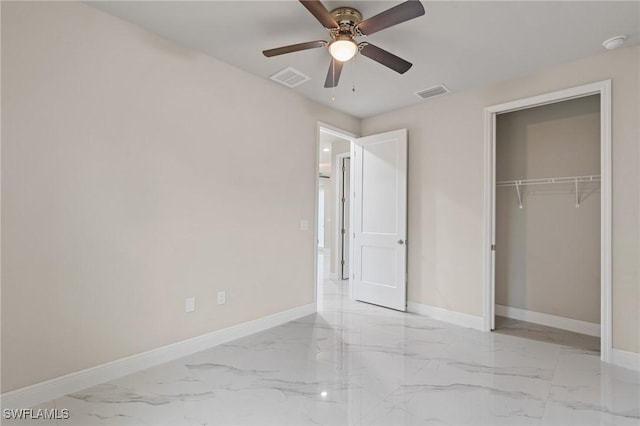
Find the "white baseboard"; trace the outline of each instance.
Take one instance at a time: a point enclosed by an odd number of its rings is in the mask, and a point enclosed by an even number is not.
[[[407,307],[408,311],[417,314],[427,316],[434,319],[464,327],[483,331],[483,318],[459,312],[449,310],[442,308],[412,302],[408,302]]]
[[[103,364],[2,394],[0,398],[0,405],[2,409],[9,408],[29,408],[90,387],[167,362],[243,337],[280,325],[316,312],[316,304],[312,303],[226,328],[138,354]]]
[[[616,349],[612,349],[611,354],[611,363],[628,369],[636,371],[640,371],[640,354]]]
[[[496,304],[495,309],[496,315],[519,320],[556,328],[593,336],[600,337],[601,332],[601,328],[600,324],[578,320],[542,313]]]

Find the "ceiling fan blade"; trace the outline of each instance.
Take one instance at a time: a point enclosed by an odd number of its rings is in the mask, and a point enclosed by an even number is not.
[[[363,35],[369,35],[392,26],[402,23],[425,14],[425,10],[420,1],[414,0],[409,0],[380,13],[359,23],[357,27]]]
[[[327,42],[323,40],[319,40],[317,41],[307,42],[290,45],[272,49],[264,50],[263,53],[266,57],[270,57],[299,51],[316,48],[327,46]]]
[[[332,88],[337,86],[344,63],[333,58],[332,58],[328,72],[326,78],[324,86],[326,88]]]
[[[405,73],[407,71],[412,67],[412,63],[409,62],[389,52],[374,45],[366,43],[360,44],[363,45],[360,50],[361,54],[401,74]]]
[[[334,28],[338,28],[339,26],[337,22],[323,4],[318,0],[299,0],[302,5],[327,29]]]

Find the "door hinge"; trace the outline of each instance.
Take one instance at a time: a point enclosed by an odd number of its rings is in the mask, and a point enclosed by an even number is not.
[[[494,251],[496,250],[496,245],[494,244],[491,245],[491,250]]]
[[[346,170],[345,166],[343,164],[342,168],[342,172],[345,172]]]
[[[346,199],[344,196],[342,199],[342,203],[346,203]]]
[[[346,230],[344,229],[343,230],[342,228],[341,233],[343,236],[346,232]]]
[[[345,264],[345,262],[343,258],[341,261],[341,265],[344,266]]]

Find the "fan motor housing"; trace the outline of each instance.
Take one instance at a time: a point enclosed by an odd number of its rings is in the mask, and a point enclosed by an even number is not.
[[[335,9],[330,12],[331,16],[335,19],[338,24],[347,23],[351,26],[355,26],[362,21],[362,14],[357,10],[352,8],[346,7],[341,7]]]

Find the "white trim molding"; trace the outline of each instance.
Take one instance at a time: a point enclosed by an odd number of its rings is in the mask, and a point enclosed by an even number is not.
[[[333,259],[336,270],[336,280],[343,280],[341,262],[342,246],[341,242],[342,236],[343,220],[341,212],[341,193],[344,180],[342,171],[340,165],[342,160],[346,158],[350,159],[351,152],[350,154],[351,147],[349,147],[349,151],[342,153],[336,154],[335,161],[336,178],[334,184],[334,205],[335,207],[334,212],[335,214],[332,219],[334,224],[334,248]],[[349,142],[351,146],[353,140],[352,138]],[[350,234],[349,232],[346,236],[348,238]],[[351,223],[349,219],[348,223]]]
[[[492,331],[495,312],[494,252],[491,247],[495,244],[495,122],[498,114],[521,110],[596,94],[600,95],[600,115],[601,133],[600,137],[601,215],[601,252],[600,256],[601,270],[600,286],[601,290],[600,336],[601,340],[601,361],[611,362],[612,346],[612,251],[611,244],[612,222],[611,218],[612,200],[612,166],[611,153],[612,149],[611,120],[611,80],[605,80],[492,106],[485,108],[485,140],[484,155],[485,159],[484,182],[484,227],[483,256],[484,263],[483,278],[483,330]]]
[[[600,324],[567,318],[513,307],[495,304],[495,313],[496,315],[519,320],[570,331],[597,337],[600,337]]]
[[[431,306],[413,302],[407,302],[407,311],[411,313],[427,316],[433,319],[453,324],[459,326],[483,331],[483,318],[459,312],[453,311],[438,307]]]
[[[632,352],[616,349],[612,349],[611,358],[611,363],[628,369],[636,371],[640,371],[640,354]]]
[[[138,354],[103,364],[2,394],[0,404],[1,408],[29,408],[78,391],[103,383],[164,363],[187,356],[191,354],[289,322],[316,312],[316,304],[312,303],[226,328]]]

